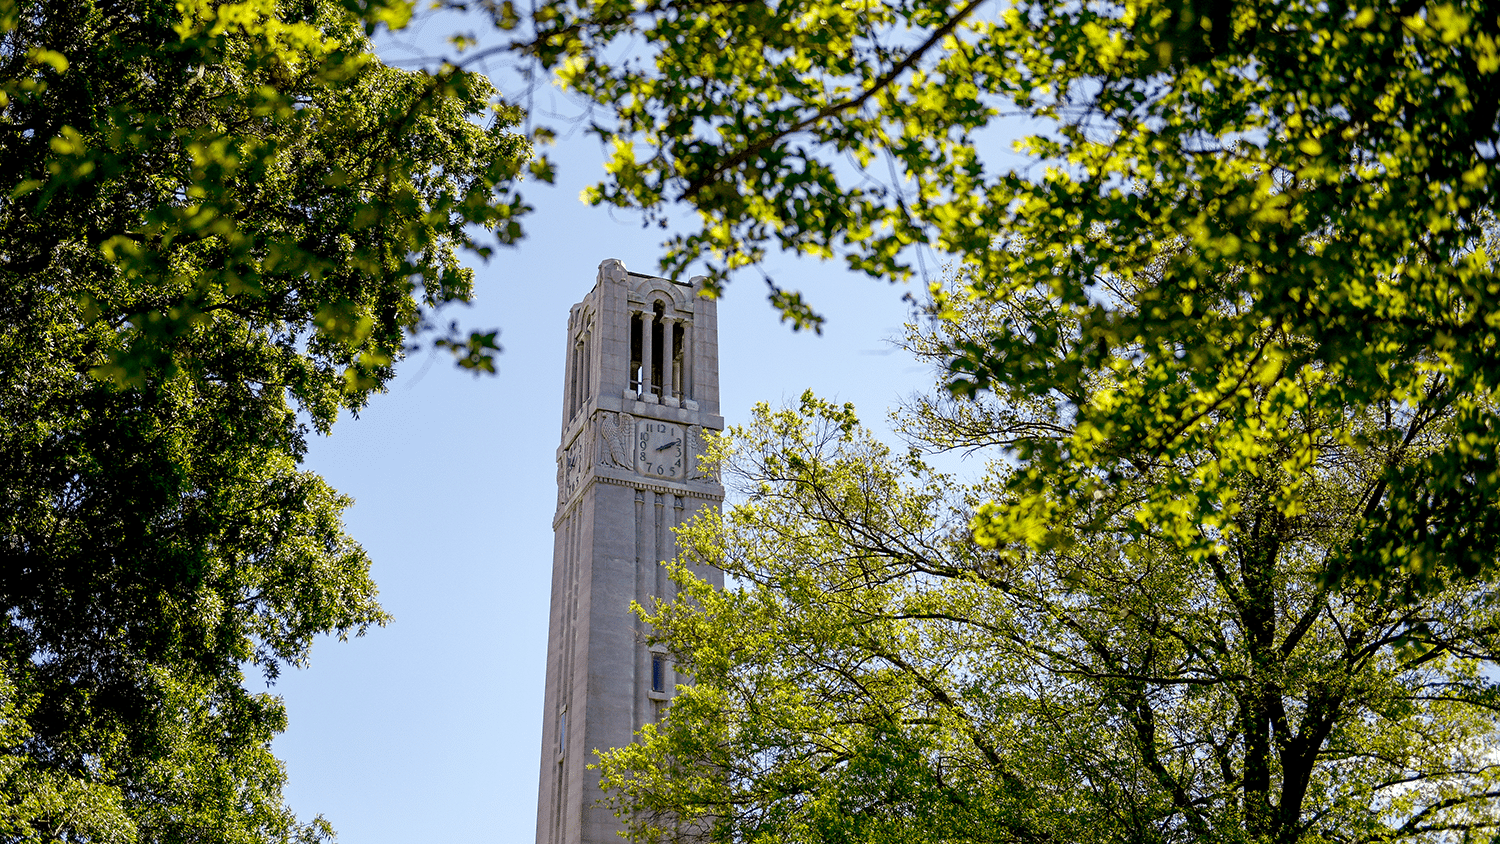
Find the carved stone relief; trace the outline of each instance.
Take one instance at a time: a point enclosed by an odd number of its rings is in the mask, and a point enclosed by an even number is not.
[[[693,425],[688,428],[687,442],[690,466],[687,476],[689,480],[718,481],[718,476],[717,466],[703,467],[699,459],[706,451],[706,443],[703,436],[701,426]]]
[[[635,420],[631,415],[623,412],[615,413],[604,412],[599,414],[600,422],[600,432],[603,442],[599,457],[599,464],[625,469],[633,469],[632,447],[635,430]]]

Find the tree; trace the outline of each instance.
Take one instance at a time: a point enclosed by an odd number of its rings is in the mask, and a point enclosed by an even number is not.
[[[1500,495],[1500,423],[1493,411],[1499,348],[1491,229],[1500,170],[1500,13],[1488,2],[1323,3],[1300,0],[1126,0],[1122,2],[734,2],[602,0],[584,5],[556,0],[521,20],[507,2],[496,21],[518,30],[517,45],[595,107],[593,128],[614,153],[592,200],[638,211],[665,227],[672,202],[688,203],[698,218],[668,240],[662,269],[669,274],[706,255],[713,280],[758,263],[770,246],[843,261],[878,280],[907,281],[927,259],[955,260],[968,269],[966,295],[998,302],[1041,289],[1075,318],[1078,335],[1032,334],[1004,323],[953,351],[951,388],[966,393],[1024,380],[1037,391],[1070,395],[1120,347],[1132,346],[1158,373],[1105,406],[1074,405],[1083,434],[1060,449],[1017,449],[1024,466],[1008,493],[1033,503],[1069,476],[1072,496],[1090,496],[1091,478],[1119,470],[1118,455],[1147,449],[1167,465],[1210,441],[1253,442],[1241,423],[1261,414],[1246,383],[1271,380],[1331,416],[1355,406],[1450,404],[1464,433],[1420,463],[1393,467],[1361,518],[1365,539],[1330,566],[1360,578],[1443,570],[1470,575],[1494,566]],[[1197,467],[1198,476],[1162,479],[1203,501],[1234,480],[1235,466]],[[1022,167],[1008,167],[996,138],[1013,118],[1029,120]],[[797,292],[771,285],[773,301],[800,326],[821,320]],[[1029,531],[1014,509],[994,508],[982,515],[1000,533]],[[1210,507],[1190,514],[1209,533],[1227,528]],[[1131,285],[1139,299],[1121,303],[1110,290]],[[1304,502],[1288,487],[1289,514]]]
[[[1091,404],[1155,375],[1150,361],[1126,356],[1109,377],[1095,375],[1085,397],[1038,396],[1023,382],[982,400],[958,400],[944,392],[916,399],[900,418],[913,449],[895,454],[859,426],[852,410],[805,395],[799,407],[775,411],[763,406],[713,448],[739,504],[686,526],[674,572],[683,594],[644,611],[647,621],[693,682],[680,688],[662,724],[643,727],[637,744],[603,754],[604,784],[636,840],[941,841],[1371,842],[1481,840],[1500,825],[1500,768],[1495,762],[1500,627],[1493,586],[1451,584],[1412,596],[1399,576],[1381,584],[1335,584],[1323,576],[1329,560],[1360,539],[1359,516],[1390,465],[1419,464],[1462,429],[1452,407],[1352,409],[1332,418],[1276,379],[1254,385],[1256,406],[1282,409],[1243,426],[1257,437],[1230,456],[1213,440],[1169,467],[1146,452],[1122,457],[1134,472],[1096,485],[1088,499],[1054,494],[1028,522],[1047,535],[971,538],[974,511],[1008,495],[1020,466],[1005,453],[1019,438],[1067,447],[1089,421],[1068,415],[1076,400]],[[968,305],[911,338],[912,349],[936,363],[1002,324],[1033,324],[1055,306],[1044,293]],[[1182,541],[1198,501],[1155,501],[1165,477],[1186,476],[1234,457],[1245,462],[1212,503],[1227,527],[1208,542]],[[929,468],[922,451],[964,449],[989,457],[983,478],[967,483]],[[719,592],[692,576],[688,562],[720,566],[732,586]],[[1288,488],[1307,506],[1289,514]]]
[[[290,841],[328,837],[327,823],[300,824],[280,798],[284,774],[269,745],[287,718],[278,697],[246,691],[242,672],[303,664],[317,633],[357,634],[384,620],[365,554],[339,523],[348,501],[299,465],[309,428],[327,432],[341,410],[357,411],[391,377],[393,364],[417,341],[446,343],[474,368],[492,367],[493,332],[463,337],[436,328],[437,309],[472,295],[472,273],[458,261],[482,228],[513,242],[524,207],[513,189],[530,148],[511,128],[519,117],[482,78],[450,68],[435,74],[398,72],[374,58],[366,34],[380,21],[400,23],[409,3],[169,2],[162,0],[0,0],[0,376],[0,838],[30,841]]]

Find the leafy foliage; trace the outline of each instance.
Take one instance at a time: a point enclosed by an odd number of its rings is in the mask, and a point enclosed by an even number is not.
[[[918,450],[895,455],[858,425],[852,410],[808,396],[794,409],[760,408],[714,448],[727,484],[742,501],[723,514],[703,514],[678,535],[685,550],[673,570],[684,594],[642,612],[694,683],[682,686],[661,724],[643,727],[637,744],[603,754],[604,783],[635,840],[1032,842],[1059,841],[1260,842],[1480,840],[1500,824],[1495,669],[1500,643],[1495,590],[1451,585],[1413,601],[1395,588],[1331,585],[1322,575],[1326,558],[1357,538],[1355,515],[1394,442],[1361,451],[1328,446],[1327,422],[1305,408],[1280,428],[1263,428],[1262,475],[1243,473],[1223,498],[1235,506],[1220,554],[1198,555],[1178,542],[1172,526],[1133,516],[1150,482],[1124,482],[1075,509],[1056,501],[1044,526],[1063,535],[1038,550],[1022,536],[984,548],[969,540],[971,509],[1005,490],[1016,467],[996,459],[982,480],[967,484],[928,468]],[[1017,389],[1014,402],[925,399],[903,416],[909,434],[922,447],[982,449],[992,455],[1018,431],[1068,442],[1075,423],[1038,413]],[[1309,509],[1293,518],[1276,505],[1286,463],[1309,437],[1325,446],[1295,471]],[[959,324],[986,331],[974,314],[915,340],[918,348],[943,358]],[[689,563],[712,563],[729,575],[731,587],[721,592],[693,576]],[[1442,448],[1441,438],[1418,435],[1405,446],[1420,451]],[[1373,435],[1385,419],[1349,420]]]
[[[1500,165],[1500,15],[1486,2],[1335,3],[1172,0],[980,2],[714,2],[555,1],[526,21],[502,16],[501,25],[533,27],[517,42],[603,112],[595,127],[614,152],[593,201],[639,210],[664,226],[670,202],[689,202],[699,219],[667,242],[667,273],[707,254],[713,279],[760,261],[770,246],[845,261],[851,269],[893,282],[913,278],[915,262],[934,252],[963,266],[967,295],[998,303],[1043,292],[1058,320],[1002,323],[953,351],[951,388],[963,394],[1016,383],[1063,398],[1081,434],[1058,449],[1030,439],[1016,444],[1026,467],[1007,494],[1019,503],[986,510],[981,538],[1028,529],[1011,515],[1043,507],[1040,489],[1087,498],[1096,479],[1124,470],[1124,455],[1147,454],[1167,465],[1220,440],[1228,452],[1280,413],[1254,397],[1339,417],[1351,408],[1449,406],[1463,432],[1419,463],[1393,467],[1362,518],[1364,539],[1333,564],[1356,577],[1491,571],[1500,534],[1500,422],[1494,414],[1500,324],[1491,232]],[[1195,465],[1196,477],[1173,477],[1157,494],[1194,502],[1183,517],[1212,535],[1231,526],[1205,503],[1237,482],[1238,464]],[[1079,403],[1080,383],[1119,364],[1121,349],[1147,373],[1100,405]],[[996,148],[1011,117],[1041,128],[1017,145],[1030,165],[1014,171]],[[773,299],[797,325],[816,326],[820,318],[799,294],[773,287]],[[1282,495],[1288,517],[1310,504],[1290,487]]]
[[[399,23],[411,8],[402,2],[348,8],[325,0],[214,2],[0,0],[0,375],[0,838],[45,841],[312,841],[331,836],[327,823],[299,823],[280,798],[284,773],[269,746],[287,720],[279,698],[245,690],[242,672],[303,664],[316,634],[357,635],[384,620],[364,552],[343,532],[340,517],[350,502],[298,465],[309,427],[326,431],[342,409],[356,411],[391,377],[393,364],[422,334],[433,335],[437,308],[470,298],[473,276],[458,260],[482,228],[514,241],[524,206],[512,188],[530,148],[510,128],[518,117],[482,78],[449,68],[435,75],[392,70],[374,58],[365,34],[379,22]],[[493,368],[494,333],[462,338],[455,331],[436,335],[478,368]]]

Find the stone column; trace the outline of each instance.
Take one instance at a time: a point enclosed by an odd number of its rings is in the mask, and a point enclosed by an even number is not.
[[[643,401],[652,402],[656,401],[653,389],[654,384],[653,379],[655,319],[654,311],[644,309],[641,313],[642,321],[642,371],[641,397]]]
[[[692,367],[695,356],[694,337],[694,327],[692,321],[685,321],[684,326],[681,378],[681,399],[683,406],[696,409],[695,405],[688,404],[692,401]]]
[[[679,403],[673,391],[673,374],[674,340],[673,336],[676,320],[669,317],[663,317],[663,380],[661,397],[663,404],[676,407]]]

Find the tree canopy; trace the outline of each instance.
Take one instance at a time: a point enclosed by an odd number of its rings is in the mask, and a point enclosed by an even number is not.
[[[953,282],[931,287],[933,325],[912,346],[944,367],[942,389],[903,417],[917,451],[895,455],[859,429],[851,411],[807,398],[800,409],[760,412],[718,452],[742,503],[683,532],[687,561],[720,565],[738,586],[717,594],[678,566],[684,597],[645,613],[695,684],[681,688],[664,722],[601,760],[611,798],[636,837],[816,841],[1440,841],[1484,839],[1497,825],[1494,581],[1500,512],[1495,195],[1500,173],[1500,10],[1485,2],[1340,3],[1171,0],[968,2],[609,2],[544,4],[518,42],[601,112],[593,127],[614,154],[591,198],[681,228],[667,241],[666,272],[706,254],[715,280],[760,262],[772,247],[837,260],[880,281],[932,280],[924,268],[949,263]],[[925,466],[925,448],[974,450],[990,462],[984,478],[960,483]],[[772,300],[800,327],[822,321],[801,293],[772,285]],[[999,148],[1006,126],[1025,126],[1018,166]],[[666,220],[684,202],[693,219]]]
[[[411,10],[405,3],[0,0],[0,462],[0,838],[33,841],[288,841],[327,838],[328,824],[299,822],[281,800],[282,770],[269,745],[287,721],[279,698],[246,691],[243,673],[303,664],[316,634],[356,635],[384,620],[365,554],[340,525],[348,500],[299,465],[308,429],[327,430],[341,410],[358,411],[414,342],[444,342],[475,368],[493,367],[494,333],[463,336],[437,325],[441,306],[471,297],[473,273],[460,262],[461,251],[488,252],[477,231],[513,242],[524,207],[513,187],[531,151],[512,129],[519,116],[482,77],[449,68],[433,74],[395,70],[374,57],[366,34],[379,22],[399,23]]]
[[[1500,825],[1500,769],[1494,759],[1500,627],[1494,587],[1451,584],[1412,597],[1400,582],[1336,585],[1323,576],[1329,560],[1359,538],[1359,515],[1390,463],[1418,463],[1456,430],[1455,410],[1328,416],[1305,405],[1258,429],[1254,463],[1223,495],[1226,524],[1218,553],[1203,555],[1179,539],[1177,523],[1138,518],[1159,477],[1222,459],[1208,444],[1188,467],[1155,464],[1080,503],[1055,498],[1044,523],[1053,536],[971,542],[973,509],[1007,492],[1020,468],[1003,453],[1017,435],[1068,443],[1080,426],[1017,384],[981,401],[921,396],[898,417],[913,449],[895,453],[859,425],[852,409],[805,395],[799,406],[776,411],[762,405],[711,450],[737,503],[722,514],[704,513],[678,534],[683,553],[672,570],[683,592],[642,611],[658,639],[688,675],[661,723],[642,727],[637,744],[603,753],[603,783],[634,840],[863,842],[1433,842],[1483,839]],[[913,338],[914,350],[935,361],[1036,302],[1012,301],[1013,310],[973,306]],[[988,457],[982,477],[966,481],[927,466],[923,452],[953,448]],[[731,585],[720,592],[691,573],[702,562],[723,568]],[[1288,515],[1281,495],[1294,482],[1307,508]],[[1361,449],[1344,444],[1344,428],[1364,437]],[[1115,380],[1097,378],[1092,389],[1115,390]]]
[[[1099,479],[1126,470],[1121,455],[1148,452],[1166,466],[1211,442],[1255,448],[1254,425],[1279,411],[1258,401],[1310,406],[1335,419],[1349,408],[1451,407],[1462,433],[1419,463],[1386,467],[1385,481],[1357,517],[1366,526],[1331,569],[1360,577],[1492,570],[1500,528],[1495,395],[1499,318],[1491,236],[1500,166],[1500,15],[1486,2],[1343,3],[1238,0],[774,2],[555,0],[524,18],[502,3],[496,22],[517,32],[516,46],[593,105],[593,128],[614,153],[591,200],[633,210],[667,227],[674,202],[687,203],[693,216],[666,241],[668,274],[705,255],[715,281],[759,262],[772,247],[838,260],[879,280],[904,281],[947,260],[962,266],[966,286],[949,294],[1001,303],[1039,290],[1068,332],[1042,318],[999,324],[952,351],[950,388],[963,394],[1013,382],[1068,399],[1069,413],[1084,423],[1067,443],[1023,438],[1014,445],[1023,466],[995,507],[981,513],[979,537],[1035,534],[1044,492],[1087,500]],[[1247,454],[1162,479],[1150,501],[1188,501],[1177,541],[1222,554],[1213,537],[1233,523],[1215,504],[1258,455]],[[1151,373],[1082,404],[1080,383],[1119,364],[1121,350]],[[773,301],[799,325],[816,326],[821,318],[799,292],[773,285]],[[1019,168],[1000,149],[1007,125],[1026,125]],[[1289,516],[1310,505],[1292,485],[1278,496]]]

